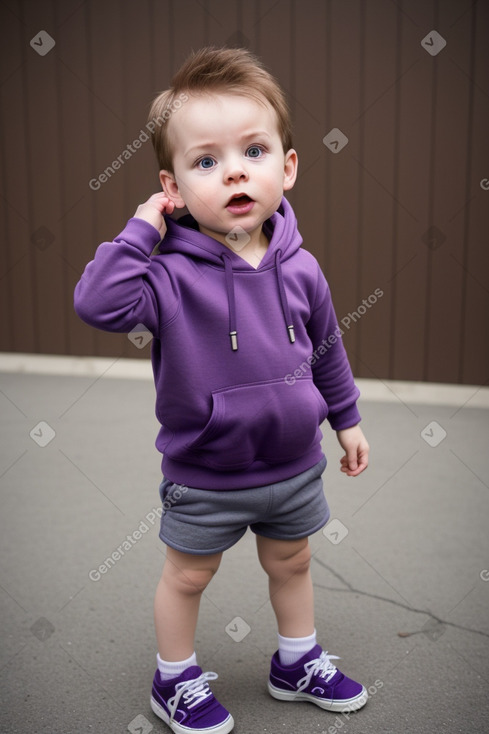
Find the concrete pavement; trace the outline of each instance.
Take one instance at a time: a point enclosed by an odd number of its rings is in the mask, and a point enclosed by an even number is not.
[[[329,652],[340,656],[339,669],[364,683],[372,695],[365,709],[349,717],[328,713],[306,703],[282,703],[271,698],[266,689],[269,660],[276,648],[276,631],[265,577],[258,564],[252,532],[225,554],[221,568],[203,598],[196,644],[200,667],[220,674],[212,689],[236,720],[236,734],[324,733],[380,734],[489,731],[489,547],[488,410],[477,407],[477,398],[464,404],[428,405],[394,398],[394,402],[361,400],[362,425],[371,445],[371,466],[363,476],[350,480],[339,473],[340,449],[331,430],[324,425],[324,444],[329,463],[323,478],[332,517],[328,527],[311,538],[319,641]],[[154,733],[170,731],[150,712],[149,699],[156,654],[151,603],[166,551],[158,538],[159,456],[155,449],[154,387],[149,380],[0,373],[0,491],[2,511],[0,596],[2,627],[0,731],[6,734]]]

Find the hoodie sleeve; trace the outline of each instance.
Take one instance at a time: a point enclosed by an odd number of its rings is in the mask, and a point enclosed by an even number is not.
[[[351,427],[359,423],[361,419],[356,403],[360,393],[354,382],[351,369],[341,336],[343,332],[339,327],[333,305],[329,287],[318,265],[318,278],[314,308],[307,325],[307,330],[313,344],[312,367],[313,381],[329,407],[328,420],[332,428],[336,431]]]
[[[115,332],[128,332],[141,322],[154,336],[158,330],[158,309],[154,293],[147,276],[151,265],[150,255],[161,239],[159,231],[146,221],[135,217],[130,219],[122,232],[111,242],[102,243],[97,249],[93,260],[89,262],[74,291],[74,308],[79,317],[88,324],[103,330]]]

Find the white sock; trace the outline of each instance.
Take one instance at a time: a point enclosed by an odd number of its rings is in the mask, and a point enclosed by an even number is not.
[[[309,636],[301,638],[292,638],[284,637],[278,634],[279,646],[279,656],[281,664],[285,666],[289,666],[295,663],[316,645],[316,629],[313,634]]]
[[[175,662],[169,662],[161,659],[158,653],[157,656],[157,665],[162,681],[169,680],[176,678],[188,668],[188,667],[197,665],[196,654],[195,651],[187,660]]]

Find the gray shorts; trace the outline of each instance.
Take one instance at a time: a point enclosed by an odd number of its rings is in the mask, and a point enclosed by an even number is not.
[[[163,504],[163,513],[161,519],[160,538],[170,547],[189,554],[204,555],[221,552],[231,547],[244,535],[248,527],[257,535],[282,540],[293,540],[309,536],[319,530],[327,523],[330,513],[323,489],[322,474],[326,466],[326,457],[308,470],[287,480],[266,486],[235,490],[207,490],[176,484],[164,478],[160,486],[160,494]]]

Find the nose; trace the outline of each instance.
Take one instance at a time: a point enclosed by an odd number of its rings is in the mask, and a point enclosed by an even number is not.
[[[240,157],[234,157],[228,161],[224,172],[225,182],[232,183],[240,181],[244,181],[248,179],[248,174],[246,169],[244,163]]]

